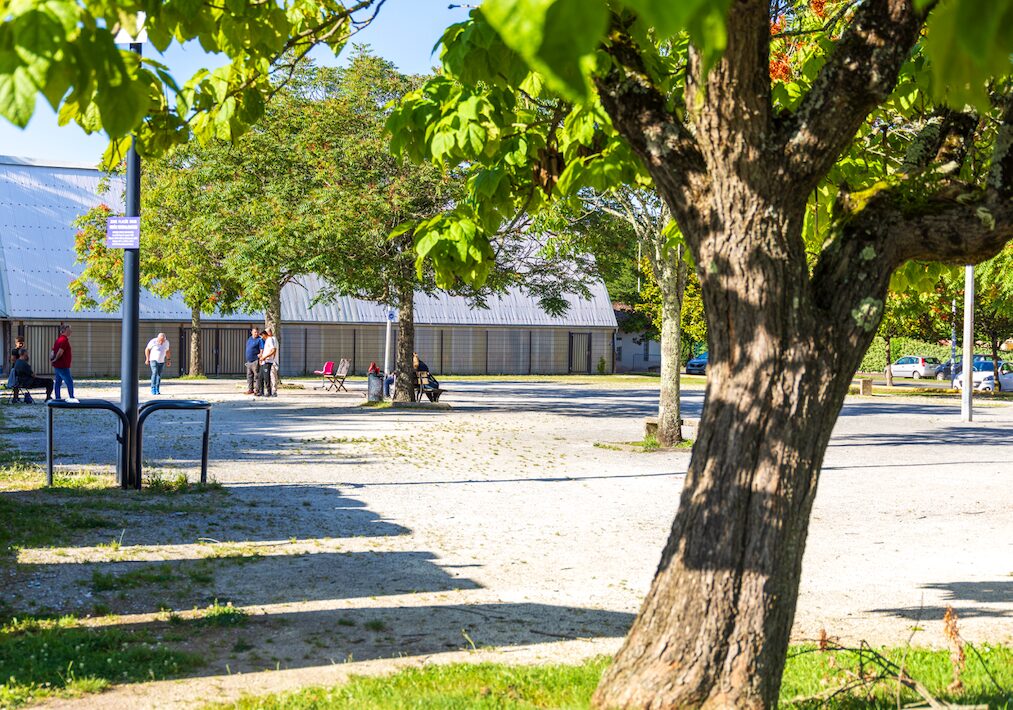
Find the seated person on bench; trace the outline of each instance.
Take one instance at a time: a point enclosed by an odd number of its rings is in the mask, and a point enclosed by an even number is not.
[[[15,347],[10,351],[9,360],[9,374],[7,382],[7,388],[12,390],[16,386],[14,365],[20,358],[21,351],[25,346],[25,342],[23,337],[18,336],[15,340]]]
[[[417,399],[421,400],[424,391],[429,390],[439,389],[439,384],[435,377],[433,377],[427,365],[419,359],[417,353],[413,353],[413,367],[415,372]]]
[[[15,384],[17,388],[23,390],[39,388],[45,388],[46,392],[45,400],[51,399],[54,385],[53,379],[36,377],[32,368],[28,361],[29,354],[27,349],[21,348],[20,357],[13,367],[15,374]]]

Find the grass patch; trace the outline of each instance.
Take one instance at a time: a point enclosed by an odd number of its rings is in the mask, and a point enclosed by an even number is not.
[[[220,482],[214,480],[204,483],[190,483],[185,472],[176,470],[165,471],[156,469],[146,476],[142,490],[152,494],[171,495],[191,493],[224,492],[224,488]]]
[[[46,618],[28,617],[10,620],[0,628],[0,678],[4,679],[0,689],[0,707],[15,707],[49,697],[81,694],[100,691],[114,683],[135,682],[177,676],[201,665],[204,661],[198,656],[161,647],[150,631],[127,630],[111,627],[85,627],[74,617]]]
[[[655,435],[645,435],[644,439],[640,441],[624,442],[595,442],[593,446],[601,449],[617,451],[633,451],[645,453],[649,453],[661,450],[669,451],[683,449],[691,449],[693,444],[693,439],[685,439],[671,447],[661,447]]]
[[[145,565],[136,569],[120,574],[104,573],[97,570],[93,572],[91,586],[93,591],[98,592],[127,589],[156,584],[165,585],[175,581],[177,577],[168,563],[158,565]]]
[[[172,379],[184,381],[201,381],[208,380],[208,376],[201,374],[197,374],[193,375],[189,374],[185,374]]]
[[[248,620],[248,613],[243,610],[233,607],[232,603],[228,602],[223,605],[216,599],[212,604],[205,609],[201,611],[197,618],[199,624],[209,626],[238,626],[245,625]]]
[[[383,401],[371,402],[367,401],[360,403],[358,406],[365,408],[376,409],[389,409],[393,407],[393,402],[389,400],[385,400]]]
[[[353,677],[347,684],[329,688],[316,688],[270,696],[245,698],[233,704],[211,706],[241,710],[361,709],[372,710],[487,708],[505,709],[558,708],[577,709],[590,708],[590,698],[610,659],[597,658],[578,665],[510,666],[499,664],[462,664],[409,669],[387,677]],[[792,647],[783,678],[780,707],[805,709],[897,708],[897,683],[886,680],[829,698],[832,693],[854,680],[861,664],[868,672],[869,660],[852,651],[820,651],[814,647]],[[962,677],[964,690],[956,693],[946,690],[953,678],[948,652],[900,648],[879,651],[897,665],[903,661],[907,675],[923,683],[937,699],[953,703],[986,705],[991,708],[1013,708],[1013,648],[985,646],[980,649],[984,664],[970,653]],[[902,704],[919,702],[921,697],[904,688],[899,696]]]

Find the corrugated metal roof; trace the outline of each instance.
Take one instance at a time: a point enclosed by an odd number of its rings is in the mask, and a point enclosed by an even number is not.
[[[119,313],[96,310],[75,311],[68,285],[81,271],[75,263],[73,220],[104,201],[115,210],[122,209],[121,182],[103,196],[98,195],[100,172],[87,166],[42,164],[31,160],[0,156],[0,317],[32,319],[119,319]],[[563,317],[552,317],[542,310],[535,299],[515,288],[502,296],[488,299],[489,309],[471,308],[465,298],[442,294],[433,296],[415,295],[416,323],[426,325],[463,325],[617,327],[605,285],[599,282],[590,286],[592,297],[588,300],[571,298],[571,307]],[[309,307],[322,284],[316,277],[309,276],[285,287],[282,296],[282,319],[289,323],[379,323],[385,320],[386,308],[380,304],[347,297]],[[181,298],[162,299],[142,290],[139,313],[142,320],[189,321],[190,313]],[[226,316],[215,315],[206,320],[247,321],[262,314],[234,314]]]

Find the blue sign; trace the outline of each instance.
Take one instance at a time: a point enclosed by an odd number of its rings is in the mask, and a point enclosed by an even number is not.
[[[110,217],[107,221],[107,235],[106,248],[117,249],[139,249],[140,217]]]
[[[393,309],[389,309],[387,313],[387,320],[393,322],[396,318],[396,313]]]

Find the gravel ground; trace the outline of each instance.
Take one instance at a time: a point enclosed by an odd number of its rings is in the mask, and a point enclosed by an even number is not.
[[[633,618],[655,570],[688,465],[689,451],[640,453],[594,445],[638,439],[658,397],[652,388],[538,382],[445,382],[450,410],[362,409],[362,391],[337,396],[309,389],[285,389],[279,398],[252,400],[235,381],[164,382],[162,396],[213,400],[211,473],[229,493],[177,497],[181,509],[126,514],[115,530],[89,530],[73,548],[22,551],[19,578],[3,592],[8,599],[85,614],[99,601],[126,615],[114,623],[157,623],[160,604],[184,610],[225,598],[253,613],[249,625],[204,642],[209,675],[243,672],[243,681],[221,677],[138,686],[77,703],[97,707],[185,704],[216,696],[335,680],[334,663],[403,656],[432,660],[480,649],[497,649],[505,658],[573,660],[614,649]],[[1013,464],[1009,455],[1013,405],[982,406],[973,424],[960,424],[957,401],[878,397],[849,399],[831,440],[810,528],[794,634],[797,640],[817,637],[822,629],[848,643],[900,644],[943,645],[942,614],[952,604],[966,639],[1013,643]],[[115,457],[111,414],[58,412],[57,445],[60,466],[108,469]],[[150,470],[185,470],[194,476],[200,429],[190,414],[161,413],[150,420],[144,447]],[[88,590],[94,571],[120,573],[155,560],[172,560],[181,577],[210,558],[215,565],[214,582],[117,594]],[[78,396],[118,397],[114,387],[83,383]],[[685,416],[698,417],[703,390],[684,392]],[[22,446],[42,450],[43,434],[16,434]],[[11,410],[41,425],[43,409]],[[120,550],[98,546],[122,534]],[[238,637],[252,641],[251,650],[235,651]],[[242,564],[229,556],[252,552],[258,556]],[[234,543],[232,550],[197,538]]]

